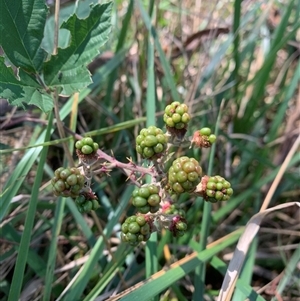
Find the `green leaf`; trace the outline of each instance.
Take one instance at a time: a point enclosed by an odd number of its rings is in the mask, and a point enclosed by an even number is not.
[[[5,65],[3,57],[0,57],[0,97],[7,99],[10,104],[18,106],[25,108],[25,104],[30,106],[30,104],[35,105],[45,112],[50,111],[53,107],[53,101],[51,97],[42,90],[40,85],[33,76],[32,76],[20,69],[19,73],[16,77],[12,68]]]
[[[71,5],[64,6],[60,8],[59,17],[59,26],[66,20],[75,12],[78,17],[82,18],[86,18],[90,13],[90,9],[92,3],[98,2],[95,0],[86,0],[80,1],[75,2]],[[51,54],[53,53],[54,45],[54,37],[53,30],[55,27],[55,15],[53,14],[47,18],[44,30],[44,37],[42,42],[41,47]],[[58,37],[58,47],[62,48],[66,48],[68,46],[70,37],[70,32],[64,29],[60,29]]]
[[[21,67],[31,72],[36,72],[41,69],[43,63],[47,53],[42,49],[40,47],[43,37],[43,33],[46,20],[47,10],[44,0],[24,0],[20,1],[0,0],[0,9],[1,13],[0,24],[0,43],[6,55],[13,64],[17,67]]]
[[[66,29],[70,31],[71,35],[71,41],[69,46],[64,49],[59,48],[57,55],[53,55],[48,62],[45,63],[44,68],[44,79],[46,84],[50,87],[62,87],[61,95],[69,95],[85,87],[91,83],[90,73],[86,67],[99,53],[99,49],[108,39],[111,28],[111,16],[112,2],[101,5],[96,5],[92,7],[90,15],[84,19],[80,19],[74,14],[65,22],[61,25],[61,29]]]

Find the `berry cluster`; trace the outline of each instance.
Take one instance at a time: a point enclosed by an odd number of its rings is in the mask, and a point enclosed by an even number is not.
[[[151,233],[151,221],[147,220],[145,216],[141,215],[138,215],[134,216],[128,217],[122,225],[122,227],[121,238],[123,242],[128,242],[130,245],[135,246],[139,244],[139,243],[143,241],[147,241],[150,237]]]
[[[184,235],[186,230],[187,230],[187,225],[185,219],[183,218],[179,215],[175,215],[172,219],[172,220],[170,224],[169,229],[175,237],[179,237]]]
[[[132,202],[133,206],[135,206],[139,212],[145,214],[149,212],[154,213],[158,211],[160,207],[159,205],[161,200],[160,196],[159,195],[159,187],[156,185],[153,184],[149,185],[145,185],[141,187],[140,188],[136,187],[132,194],[133,197]]]
[[[163,117],[163,119],[166,125],[166,127],[169,133],[173,136],[181,140],[183,138],[187,131],[187,126],[190,120],[190,116],[188,112],[188,108],[186,104],[182,104],[179,102],[175,101],[170,104],[171,105],[166,106]]]
[[[118,161],[113,157],[101,151],[98,144],[90,137],[82,138],[75,143],[76,152],[79,158],[82,169],[74,168],[58,168],[52,181],[54,195],[73,198],[80,213],[87,213],[100,207],[97,197],[91,187],[93,175],[97,173],[108,174],[114,168],[120,168],[137,185],[132,194],[132,205],[136,208],[138,213],[127,218],[121,226],[121,240],[135,246],[148,240],[152,232],[167,229],[176,237],[182,236],[188,228],[184,210],[177,202],[181,194],[186,193],[196,196],[202,196],[207,202],[228,201],[233,193],[230,183],[220,176],[202,176],[202,169],[198,161],[194,158],[186,156],[178,156],[173,152],[174,146],[183,149],[186,142],[201,148],[210,147],[216,140],[216,136],[212,133],[210,128],[205,127],[195,132],[191,140],[184,138],[190,118],[187,106],[176,101],[166,107],[163,118],[166,126],[167,132],[155,126],[151,126],[142,129],[136,139],[136,150],[142,158],[152,161],[148,167],[138,166],[129,159],[129,163],[123,163]],[[142,185],[142,179],[147,173],[152,179],[151,183]],[[95,170],[95,163],[101,164],[99,169]]]
[[[178,130],[180,130],[186,128],[188,123],[190,120],[190,116],[188,113],[188,109],[187,105],[179,103],[180,102],[173,102],[165,108],[165,110],[163,118],[166,125],[168,129],[170,128],[174,128]]]
[[[145,128],[141,130],[139,134],[136,138],[136,150],[143,158],[152,159],[159,158],[167,148],[167,139],[162,130],[154,126],[150,126],[147,128]]]
[[[96,152],[99,148],[98,144],[94,142],[92,138],[87,137],[80,140],[78,140],[75,144],[76,151],[78,155],[82,160],[83,166],[83,170],[82,174],[79,169],[74,167],[70,168],[66,168],[62,167],[58,168],[55,172],[51,182],[53,187],[53,191],[56,196],[70,197],[74,199],[79,212],[86,213],[99,208],[100,206],[97,198],[91,189],[89,185],[89,172],[87,171],[85,166],[86,162],[91,163],[95,161],[96,156]]]
[[[80,192],[83,187],[85,182],[85,178],[84,177],[77,168],[65,168],[61,167],[54,171],[54,176],[51,181],[53,187],[53,191],[56,196],[70,197],[75,198],[79,196]]]
[[[201,179],[202,173],[202,169],[196,159],[187,157],[188,156],[182,156],[175,160],[169,170],[168,175],[168,182],[171,190],[176,193],[179,194],[186,192],[193,192],[193,191],[199,183]]]
[[[77,141],[75,144],[75,148],[83,154],[85,155],[89,155],[93,154],[99,149],[99,145],[96,142],[95,143],[91,137],[87,137]]]
[[[100,206],[98,200],[98,198],[93,194],[89,196],[87,196],[89,195],[85,193],[80,195],[75,199],[75,203],[80,213],[87,213],[93,210],[97,210]]]
[[[206,176],[204,177],[202,182],[204,183],[203,192],[203,198],[207,201],[214,203],[218,201],[228,201],[232,195],[233,193],[233,189],[231,188],[231,184],[222,177],[217,175],[218,176],[214,176],[210,177]]]

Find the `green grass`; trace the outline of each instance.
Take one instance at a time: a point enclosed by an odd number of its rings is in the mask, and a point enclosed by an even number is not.
[[[268,208],[299,200],[299,178],[300,154],[296,150],[289,159],[288,153],[299,140],[299,116],[295,115],[299,107],[300,63],[294,45],[299,26],[300,6],[296,0],[273,1],[280,13],[280,19],[273,29],[268,22],[273,13],[267,11],[269,5],[249,4],[240,1],[219,3],[206,2],[199,8],[196,1],[115,1],[113,11],[113,28],[110,39],[100,52],[107,54],[96,60],[92,75],[93,83],[75,95],[59,100],[58,108],[61,120],[70,131],[65,133],[65,138],[59,135],[52,114],[47,115],[34,111],[26,111],[45,122],[37,124],[30,120],[1,130],[1,176],[0,229],[1,233],[0,260],[1,264],[0,301],[26,300],[122,300],[216,300],[232,254],[247,222],[261,209],[272,184],[280,172],[285,159],[287,166],[268,204]],[[166,231],[155,233],[147,243],[134,248],[120,242],[120,227],[125,218],[135,213],[130,203],[131,193],[134,187],[120,170],[114,169],[109,176],[93,177],[93,186],[102,206],[93,214],[79,214],[73,199],[53,197],[50,180],[57,165],[71,165],[61,147],[64,142],[73,151],[74,140],[71,132],[94,137],[103,151],[124,163],[129,158],[140,164],[145,164],[136,153],[134,140],[141,128],[150,125],[163,127],[162,111],[167,103],[177,100],[188,104],[192,118],[187,134],[191,136],[195,130],[208,125],[218,136],[217,143],[209,150],[179,148],[179,152],[193,156],[200,162],[205,174],[223,176],[231,182],[235,194],[230,201],[220,204],[209,204],[198,197],[185,195],[179,198],[180,206],[185,209],[188,231],[183,237],[175,238]],[[233,300],[268,300],[277,296],[266,294],[267,288],[273,287],[274,276],[260,277],[257,271],[268,271],[282,276],[276,289],[284,300],[295,300],[299,295],[299,282],[296,277],[299,254],[297,227],[300,221],[294,206],[269,213],[262,222],[261,229],[250,245],[246,260],[237,281]],[[189,52],[184,42],[189,35],[205,28],[230,27],[230,33],[219,35],[214,34],[193,41],[200,44]],[[90,1],[80,1],[75,5],[68,1],[60,10],[62,20],[75,10],[81,16],[85,16]],[[26,131],[28,139],[17,146],[18,136],[13,139],[15,131]],[[175,46],[182,50],[180,57],[172,58],[172,50]],[[47,31],[53,32],[54,16],[50,14]],[[16,114],[25,116],[25,111],[18,110]],[[29,285],[35,286],[35,293],[28,289]]]

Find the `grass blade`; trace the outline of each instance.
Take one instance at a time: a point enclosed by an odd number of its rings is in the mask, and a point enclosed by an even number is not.
[[[8,301],[12,301],[19,300],[24,274],[30,243],[31,234],[33,226],[39,194],[39,188],[41,185],[42,178],[44,167],[46,160],[48,151],[48,147],[44,147],[41,153],[41,157],[40,158],[36,176],[33,187],[33,191],[31,197],[25,222],[23,234],[21,240],[20,247],[15,267],[13,278],[9,295]],[[45,141],[49,141],[52,128],[53,113],[50,113],[49,121],[45,135]]]

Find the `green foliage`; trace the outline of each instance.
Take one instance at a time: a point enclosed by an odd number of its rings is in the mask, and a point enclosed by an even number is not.
[[[239,246],[250,245],[242,272],[238,275],[233,300],[268,300],[271,296],[257,292],[256,287],[273,286],[272,277],[253,282],[256,266],[282,276],[277,291],[282,299],[292,300],[298,297],[299,285],[295,276],[299,259],[298,235],[293,231],[298,225],[297,209],[285,208],[276,213],[272,209],[298,200],[300,158],[297,149],[299,143],[296,113],[299,108],[297,96],[300,79],[300,64],[297,49],[300,7],[296,0],[249,2],[245,1],[201,2],[200,8],[198,1],[180,2],[135,0],[106,2],[99,5],[96,0],[64,1],[56,21],[53,7],[46,8],[44,0],[0,0],[0,96],[19,108],[4,117],[0,111],[1,142],[0,261],[1,266],[0,301],[31,300],[89,301],[96,300],[191,300],[214,299],[220,293],[221,283],[228,267],[228,254],[234,254],[231,267],[240,262],[230,273],[242,267],[241,253],[234,246],[252,217],[269,207],[271,212],[254,241],[240,241]],[[188,171],[180,162],[172,183],[168,183],[168,172],[174,160],[183,156],[195,159],[203,169],[203,176],[197,173],[195,190],[178,194],[171,192],[169,185],[185,183]],[[151,163],[136,151],[136,138],[142,129],[152,125],[161,129],[165,138],[157,149],[162,151]],[[78,167],[84,176],[72,197],[66,197],[69,189],[76,185],[74,176],[63,173],[63,192],[61,183],[56,185],[58,197],[54,195],[51,179],[62,180],[56,171],[59,166],[67,170]],[[168,109],[165,118],[170,121],[168,130],[162,122],[166,106],[177,101],[180,116]],[[159,142],[155,134],[140,142],[155,148]],[[58,43],[54,42],[56,22],[59,28]],[[171,129],[176,122],[183,131]],[[271,18],[275,7],[276,22]],[[116,291],[118,296],[110,297]]]
[[[52,55],[45,52],[41,47],[46,19],[47,11],[44,0],[18,2],[18,6],[11,1],[2,0],[0,8],[4,17],[0,21],[0,41],[7,59],[17,68],[17,75],[14,74],[13,69],[5,64],[4,58],[1,58],[0,65],[1,81],[0,96],[7,99],[11,104],[25,108],[25,105],[35,105],[45,112],[49,112],[53,107],[53,102],[48,92],[57,88],[61,96],[68,96],[86,87],[92,82],[87,66],[99,53],[99,49],[108,39],[111,28],[111,16],[112,2],[92,6],[89,16],[84,19],[79,19],[74,13],[59,28],[68,30],[71,35],[69,44],[65,49],[59,48],[57,53]]]
[[[46,20],[47,12],[45,1],[41,0],[24,0],[16,2],[5,0],[1,0],[0,5],[1,14],[0,29],[0,43],[9,61],[15,66],[29,73],[37,74],[41,70],[47,54],[40,46],[42,41],[44,28]]]

